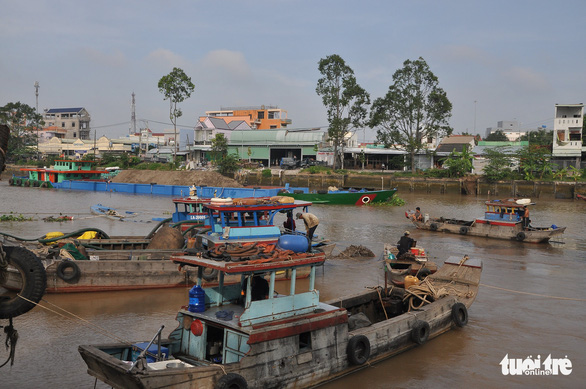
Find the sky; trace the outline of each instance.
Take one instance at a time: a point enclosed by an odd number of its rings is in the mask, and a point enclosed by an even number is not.
[[[131,114],[131,94],[135,92],[137,127],[150,127],[155,132],[173,128],[169,118],[169,104],[158,89],[158,81],[175,67],[181,68],[196,86],[192,96],[179,104],[184,114],[178,120],[179,128],[193,128],[204,112],[226,107],[272,105],[288,111],[291,128],[328,127],[326,110],[315,90],[319,78],[318,61],[333,54],[339,55],[354,72],[358,83],[370,94],[371,100],[384,96],[393,81],[393,75],[408,60],[424,59],[453,105],[450,122],[455,134],[466,132],[484,135],[487,127],[496,127],[498,121],[517,120],[522,129],[553,128],[554,104],[586,103],[586,25],[583,21],[586,10],[585,0],[518,0],[514,1],[436,0],[387,1],[306,0],[207,0],[115,0],[78,1],[56,0],[0,0],[0,106],[17,101],[36,107],[35,82],[39,82],[38,108],[40,112],[47,108],[85,107],[91,115],[91,126],[97,136],[122,137],[129,133]],[[375,141],[375,131],[367,130],[359,134],[359,141]]]

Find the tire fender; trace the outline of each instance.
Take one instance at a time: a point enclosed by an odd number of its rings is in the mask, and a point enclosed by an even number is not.
[[[22,288],[18,293],[27,300],[20,298],[15,293],[13,297],[0,300],[0,319],[6,319],[18,316],[27,312],[33,308],[42,298],[46,289],[46,274],[45,269],[42,263],[36,255],[27,249],[20,247],[16,247],[2,246],[0,250],[4,250],[9,266],[16,268],[21,275],[23,284]]]
[[[413,325],[411,333],[411,338],[413,342],[422,345],[428,340],[430,333],[430,328],[429,324],[425,321],[417,320]]]
[[[430,228],[432,231],[436,231],[438,228],[438,227],[437,223],[432,223],[430,224]]]
[[[371,352],[369,339],[364,335],[357,335],[350,338],[348,342],[347,349],[347,354],[349,362],[353,365],[361,365],[367,362]]]
[[[56,273],[59,278],[68,283],[76,283],[79,279],[81,275],[81,271],[80,271],[79,267],[75,261],[68,260],[64,260],[57,266]],[[65,273],[68,268],[71,268],[71,272]]]
[[[517,241],[521,241],[525,240],[526,236],[526,234],[522,231],[521,231],[517,233],[515,238],[516,238]]]
[[[468,227],[464,226],[460,227],[459,233],[462,235],[466,235],[468,232]]]
[[[247,389],[248,387],[245,379],[241,375],[234,373],[228,373],[219,378],[215,386],[215,389]]]
[[[205,268],[204,268],[202,274],[203,272],[202,278],[207,281],[215,281],[217,278],[219,273],[217,269]],[[207,273],[206,271],[207,269]]]
[[[454,322],[458,327],[464,327],[468,322],[468,314],[466,306],[462,303],[458,302],[459,303],[455,303],[452,307],[452,313],[451,315]]]

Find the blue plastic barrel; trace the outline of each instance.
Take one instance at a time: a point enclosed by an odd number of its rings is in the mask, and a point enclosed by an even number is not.
[[[292,251],[297,253],[302,252],[307,252],[309,243],[307,237],[303,235],[283,235],[279,237],[278,244],[279,248]]]
[[[199,285],[195,285],[190,289],[189,294],[189,301],[188,310],[191,312],[205,312],[205,292]]]

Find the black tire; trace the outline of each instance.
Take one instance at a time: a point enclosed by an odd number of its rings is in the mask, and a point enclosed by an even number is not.
[[[202,278],[207,281],[215,281],[217,278],[219,273],[217,269],[208,268],[204,268]]]
[[[16,179],[15,181],[15,185],[17,186],[21,186],[22,184],[22,180],[20,179]]]
[[[526,235],[523,231],[516,233],[516,240],[519,241],[524,241],[526,237]]]
[[[438,229],[438,225],[436,223],[432,223],[430,224],[430,228],[432,231],[436,231]]]
[[[431,274],[431,271],[427,268],[422,268],[417,274],[418,279],[421,280],[425,279],[425,278]]]
[[[81,271],[80,271],[79,267],[75,261],[68,260],[64,260],[57,266],[56,273],[59,278],[68,283],[76,283],[79,279],[81,275]],[[71,269],[70,273],[65,271],[70,268]]]
[[[462,303],[458,302],[452,306],[452,318],[457,327],[464,327],[468,322],[468,314],[466,306]]]
[[[348,342],[347,349],[347,354],[349,362],[353,365],[361,365],[367,362],[371,352],[369,339],[363,335],[357,335],[350,338]]]
[[[32,302],[27,301],[21,298],[14,292],[0,297],[0,319],[6,319],[24,314],[34,307],[42,298],[46,289],[46,274],[44,266],[37,256],[27,249],[20,247],[10,247],[4,246],[3,249],[10,266],[16,268],[21,274],[23,285],[18,294]]]
[[[462,235],[466,235],[468,232],[468,227],[464,226],[460,227],[459,233]]]
[[[411,336],[412,341],[420,345],[424,344],[428,340],[430,332],[430,328],[429,324],[425,321],[417,320],[412,327]]]
[[[228,373],[220,378],[216,384],[215,389],[247,389],[248,387],[245,379],[241,375],[234,373]]]
[[[42,188],[46,188],[48,187],[48,183],[46,182],[42,182],[41,184],[40,182],[40,187]]]
[[[8,182],[10,186],[14,185],[14,179],[10,178]]]
[[[326,190],[318,190],[317,193],[320,194],[326,194],[329,192]]]
[[[34,180],[32,183],[34,187],[39,187],[40,184],[38,180]]]

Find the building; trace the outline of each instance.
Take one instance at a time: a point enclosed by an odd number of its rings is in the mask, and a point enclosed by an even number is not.
[[[250,128],[260,130],[285,128],[292,123],[290,119],[287,118],[287,111],[280,109],[276,106],[267,106],[263,105],[259,107],[228,107],[213,111],[206,111],[206,117],[222,118],[228,123],[232,121],[243,121],[247,123]],[[200,117],[201,122],[205,117]]]
[[[53,108],[44,110],[43,119],[45,123],[44,129],[50,129],[54,132],[60,133],[59,137],[67,139],[73,139],[90,140],[90,124],[91,118],[88,112],[85,108]],[[65,130],[64,134],[61,133],[57,130]]]
[[[39,152],[44,155],[61,156],[76,159],[80,159],[87,154],[95,154],[98,158],[107,153],[116,154],[128,153],[132,151],[132,146],[130,142],[125,142],[124,139],[120,140],[111,140],[104,136],[94,140],[71,139],[54,137],[43,143],[39,143]]]
[[[214,117],[201,117],[194,129],[194,144],[199,145],[210,145],[212,140],[218,133],[222,133],[227,140],[229,140],[233,131],[251,130],[251,128],[246,121],[239,119],[234,121],[234,118],[220,117],[222,118]]]
[[[573,166],[581,169],[582,161],[586,161],[586,148],[583,143],[582,134],[584,111],[584,104],[555,104],[555,110],[552,155],[554,161],[562,168]]]
[[[521,130],[520,125],[518,121],[497,121],[497,128],[490,127],[486,129],[485,138],[491,134],[500,131],[506,136],[508,140],[512,142],[520,140],[518,139],[528,132]]]

